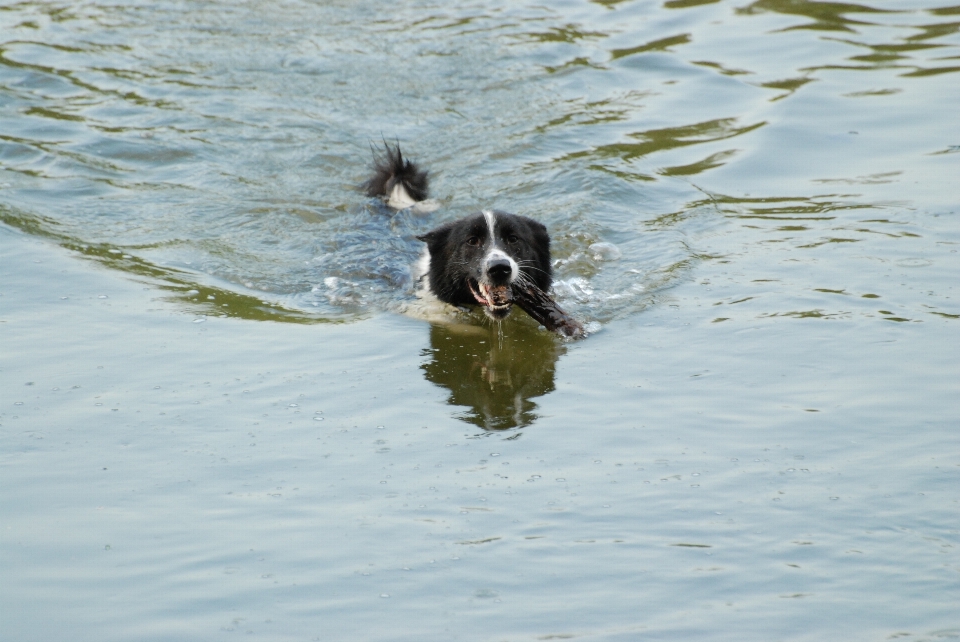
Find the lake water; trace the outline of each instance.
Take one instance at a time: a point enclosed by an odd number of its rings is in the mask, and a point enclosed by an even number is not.
[[[0,637],[10,641],[421,640],[925,640],[960,639],[960,6],[929,0],[845,4],[799,0],[478,2],[157,2],[19,2],[0,5],[0,485]],[[517,311],[499,328],[470,313],[433,324],[415,315],[409,268],[421,249],[414,235],[486,206],[536,217],[552,230],[558,302],[596,330],[585,341],[563,342]],[[370,146],[393,140],[431,171],[436,212],[390,214],[356,190],[369,171]]]

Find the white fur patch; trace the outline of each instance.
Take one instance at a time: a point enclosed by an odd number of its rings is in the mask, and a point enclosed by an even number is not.
[[[486,272],[487,266],[490,262],[500,259],[505,259],[509,262],[511,269],[510,283],[515,281],[519,273],[519,267],[515,260],[508,254],[498,247],[498,243],[495,234],[496,214],[490,210],[483,210],[482,213],[487,223],[491,242],[490,249],[484,258],[484,264],[483,271]]]
[[[401,210],[415,205],[417,201],[413,200],[402,183],[402,182],[396,183],[388,196],[387,203],[388,206],[394,209]]]
[[[495,244],[495,215],[493,211],[487,210],[483,210],[482,213],[486,220],[488,226],[489,234],[491,241]]]
[[[408,316],[434,323],[453,324],[461,322],[463,314],[459,308],[442,301],[435,296],[430,289],[429,279],[430,257],[429,250],[425,248],[421,256],[411,268],[411,274],[413,278],[416,298],[402,305],[399,311]]]
[[[417,261],[412,267],[411,272],[412,279],[416,290],[424,290],[429,291],[429,273],[431,256],[428,248],[424,248],[423,252]]]

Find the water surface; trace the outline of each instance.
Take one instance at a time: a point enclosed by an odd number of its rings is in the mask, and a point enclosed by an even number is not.
[[[960,636],[960,438],[958,175],[960,171],[960,8],[937,2],[631,1],[520,3],[212,2],[16,3],[0,6],[0,319],[3,330],[0,444],[3,627],[12,640],[367,639],[371,640],[948,639]],[[486,206],[535,217],[551,229],[560,304],[600,330],[583,342],[563,342],[516,313],[499,328],[470,313],[432,324],[407,314],[415,303],[408,269],[421,250],[416,234]],[[437,211],[391,215],[356,189],[369,170],[370,147],[392,139],[430,170]]]

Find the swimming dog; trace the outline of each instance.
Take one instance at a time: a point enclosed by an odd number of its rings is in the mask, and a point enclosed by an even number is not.
[[[459,307],[480,305],[488,317],[499,321],[507,316],[515,303],[546,328],[569,338],[586,337],[586,330],[582,324],[562,310],[548,294],[552,283],[549,235],[544,225],[530,218],[497,210],[485,210],[445,224],[417,238],[427,245],[414,278],[439,301]],[[374,153],[374,174],[363,186],[369,196],[383,199],[387,206],[397,210],[415,208],[421,211],[433,211],[437,205],[428,205],[429,181],[428,173],[403,156],[398,145],[384,144],[384,154]]]
[[[488,317],[495,320],[503,319],[510,313],[515,298],[523,292],[548,292],[552,283],[549,234],[543,224],[530,218],[497,210],[485,210],[445,224],[416,238],[426,243],[427,248],[421,263],[420,281],[441,301],[456,306],[480,305]],[[384,153],[374,156],[374,174],[363,186],[368,196],[381,198],[390,207],[398,210],[417,205],[428,198],[429,174],[403,156],[398,145],[385,144]]]

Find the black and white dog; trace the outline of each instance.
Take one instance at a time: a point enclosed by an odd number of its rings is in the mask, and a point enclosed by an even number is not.
[[[514,296],[513,287],[534,285],[542,292],[548,292],[552,282],[549,235],[544,225],[530,218],[495,210],[486,210],[445,224],[417,238],[428,245],[422,264],[423,280],[431,292],[443,302],[457,306],[481,305],[488,317],[497,320],[505,318],[511,312]],[[382,198],[388,206],[400,210],[428,199],[428,175],[415,164],[403,158],[399,147],[386,144],[383,155],[375,155],[373,176],[363,186],[369,196]]]

